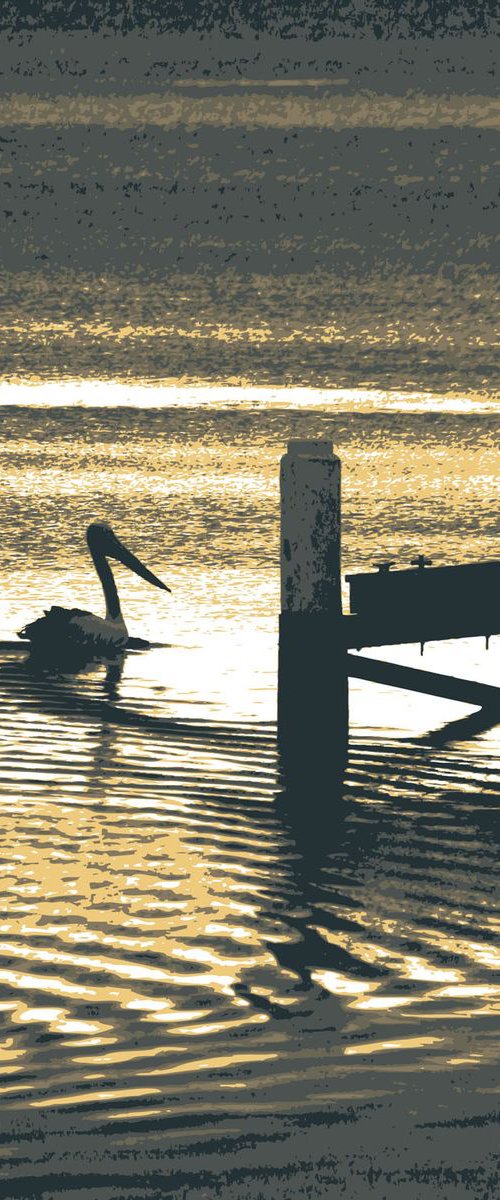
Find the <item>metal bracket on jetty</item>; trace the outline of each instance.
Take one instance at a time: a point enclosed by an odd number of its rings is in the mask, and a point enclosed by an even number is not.
[[[382,563],[376,572],[349,574],[351,614],[343,616],[341,590],[341,464],[330,441],[292,440],[281,462],[281,607],[279,637],[278,731],[283,758],[294,761],[307,746],[340,762],[346,757],[348,738],[348,676],[454,700],[500,712],[500,688],[481,683],[348,653],[351,649],[416,642],[485,635],[487,643],[491,634],[500,632],[500,561],[432,568],[423,554],[408,569],[392,570],[393,562]]]

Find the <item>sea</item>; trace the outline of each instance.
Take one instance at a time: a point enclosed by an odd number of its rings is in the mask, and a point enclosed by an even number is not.
[[[422,552],[438,565],[498,558],[500,511],[498,402],[490,395],[412,389],[231,386],[86,380],[26,383],[17,379],[0,388],[0,704],[0,1020],[0,1160],[3,1196],[106,1200],[159,1197],[295,1200],[299,1196],[397,1197],[494,1197],[499,1182],[494,1153],[498,1097],[498,911],[496,899],[500,782],[500,732],[495,723],[471,719],[471,706],[351,680],[349,762],[339,785],[336,762],[322,785],[283,779],[276,744],[277,635],[279,606],[279,461],[292,437],[331,439],[343,471],[343,575],[392,559],[401,568]],[[102,611],[103,598],[85,543],[85,527],[94,519],[108,520],[124,543],[170,586],[172,595],[155,590],[117,564],[116,577],[129,632],[153,646],[75,674],[32,668],[15,633],[53,603]],[[379,657],[498,684],[500,645],[494,638],[426,644],[380,648]]]
[[[342,559],[344,609],[350,611],[346,575],[390,560],[402,568],[422,553],[436,565],[498,559],[500,530],[498,343],[498,47],[488,5],[444,15],[442,5],[358,6],[290,6],[241,21],[238,9],[175,6],[128,3],[120,27],[109,28],[120,5],[29,5],[30,14],[0,15],[0,1193],[3,1200],[397,1200],[496,1200],[500,1190],[497,1159],[499,1074],[498,877],[500,725],[471,706],[351,679],[349,763],[339,772],[332,711],[331,769],[322,776],[284,769],[276,734],[279,591],[279,463],[291,438],[329,439],[342,462]],[[31,664],[16,633],[53,604],[103,612],[103,596],[84,539],[93,520],[107,520],[126,546],[172,589],[154,589],[117,563],[116,576],[128,632],[151,646],[76,673]],[[368,652],[388,660],[499,685],[500,642],[494,637],[425,644],[383,647]]]

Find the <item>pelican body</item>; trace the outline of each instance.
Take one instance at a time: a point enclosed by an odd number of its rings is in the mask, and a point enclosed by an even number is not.
[[[103,589],[106,605],[106,616],[101,617],[87,611],[75,608],[71,609],[55,606],[45,611],[45,615],[26,625],[17,635],[30,641],[32,650],[45,654],[80,653],[88,657],[113,654],[125,649],[129,639],[128,631],[122,614],[116,584],[108,559],[112,558],[120,562],[149,583],[165,591],[171,590],[136,558],[120,541],[108,524],[98,522],[90,525],[86,533],[88,548]]]

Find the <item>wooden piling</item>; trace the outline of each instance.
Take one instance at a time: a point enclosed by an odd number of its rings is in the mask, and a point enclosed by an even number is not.
[[[280,478],[281,496],[281,608],[279,634],[278,731],[282,760],[310,774],[317,768],[334,773],[345,764],[348,738],[348,693],[347,660],[342,627],[341,579],[341,465],[330,442],[292,440],[281,462]]]

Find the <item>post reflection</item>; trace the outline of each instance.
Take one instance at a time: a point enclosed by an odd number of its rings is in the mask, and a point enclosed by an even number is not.
[[[0,691],[9,737],[2,742],[1,815],[4,873],[0,946],[0,1004],[6,1031],[0,1068],[6,1103],[62,1108],[73,1103],[111,1109],[128,1095],[143,1095],[190,1112],[197,1103],[238,1108],[249,1085],[264,1103],[309,1105],[320,1087],[334,1095],[388,1088],[388,1065],[401,1081],[415,1071],[450,1070],[458,1060],[489,1065],[495,1056],[492,1034],[499,1001],[491,908],[495,862],[491,831],[500,781],[478,752],[474,760],[457,749],[378,738],[352,738],[348,765],[337,774],[328,760],[306,776],[277,753],[274,730],[268,727],[195,721],[173,722],[126,703],[126,721],[121,718],[128,663],[113,662],[76,675],[49,676],[26,664],[2,664]],[[10,752],[15,739],[23,752]]]

